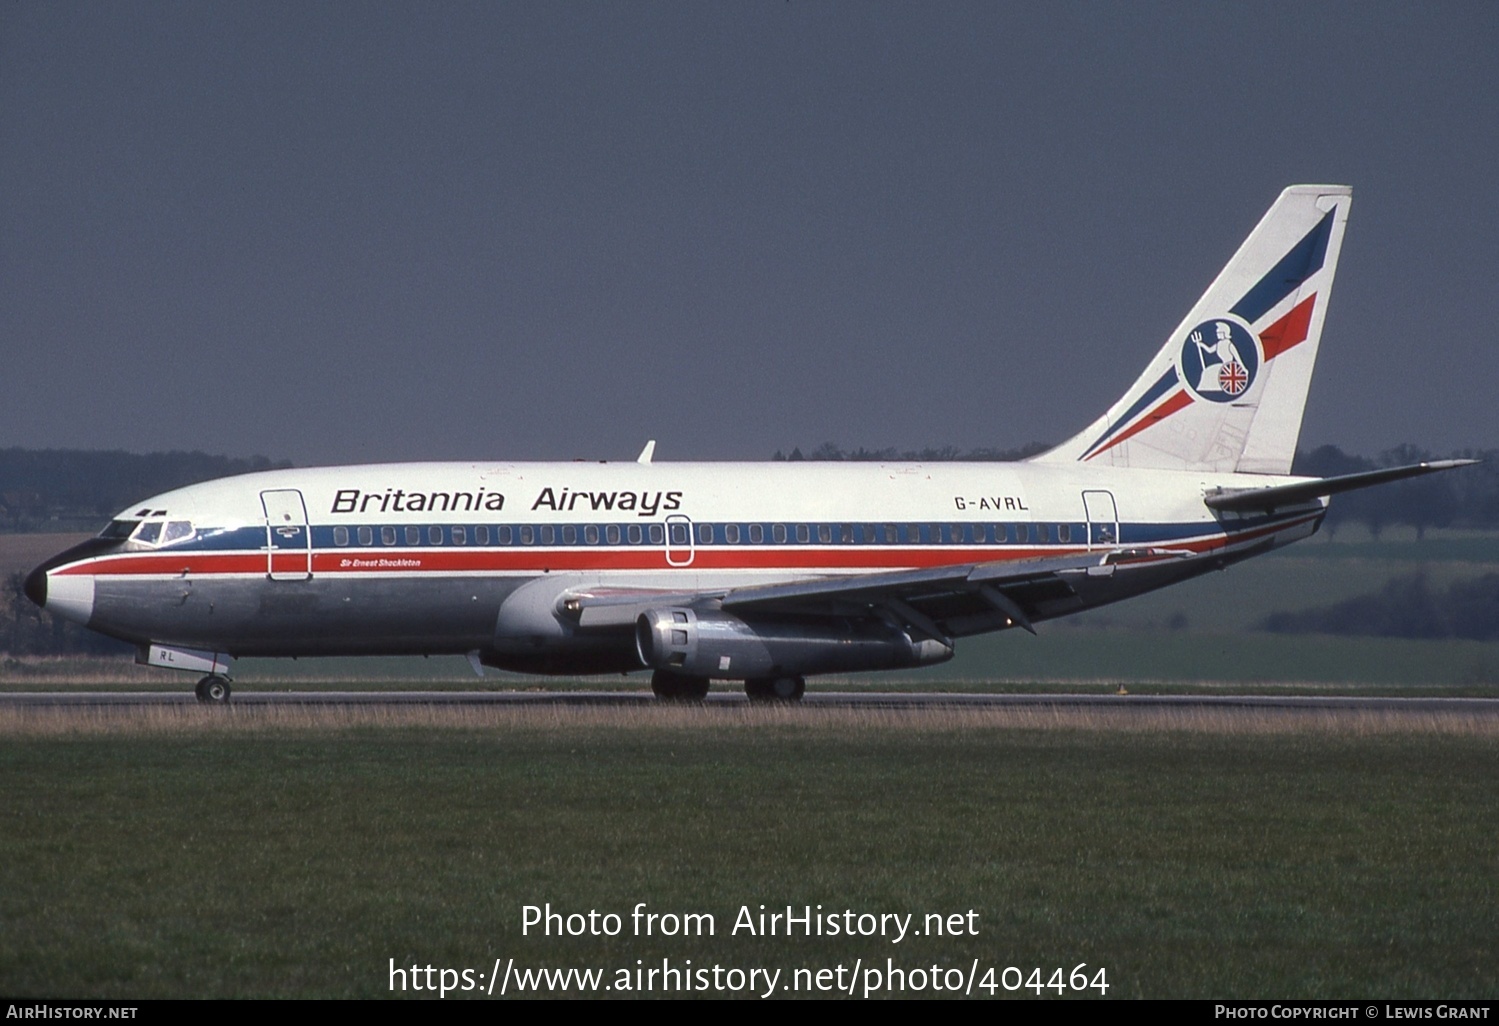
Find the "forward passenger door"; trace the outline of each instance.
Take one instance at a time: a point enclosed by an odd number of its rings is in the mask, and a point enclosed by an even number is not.
[[[297,489],[263,490],[261,497],[266,519],[267,547],[267,576],[273,580],[306,580],[312,578],[312,557],[311,534],[302,493]]]

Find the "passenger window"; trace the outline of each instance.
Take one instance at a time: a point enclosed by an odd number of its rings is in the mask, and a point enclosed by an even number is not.
[[[725,526],[725,539],[728,544],[738,544],[740,540],[740,527],[736,524],[730,524]]]
[[[1024,524],[1016,524],[1016,541],[1022,543],[1027,543],[1029,540],[1029,535],[1028,526]]]
[[[677,546],[690,544],[690,536],[688,526],[679,522],[674,522],[669,525],[669,536],[672,544]]]
[[[575,525],[565,525],[562,530],[562,539],[564,544],[576,544],[577,540],[577,531]]]
[[[841,526],[840,539],[842,543],[848,544],[854,542],[854,529],[852,524],[845,524]]]
[[[796,539],[798,543],[807,543],[810,539],[810,531],[808,525],[799,523],[796,527]]]
[[[519,528],[519,535],[521,544],[526,545],[531,545],[534,541],[534,534],[532,526],[526,525]]]
[[[554,544],[555,540],[555,529],[549,525],[540,527],[540,543],[546,545]]]
[[[699,542],[706,544],[712,544],[714,541],[714,530],[712,525],[708,524],[699,525]]]
[[[772,526],[772,536],[775,543],[780,544],[785,543],[787,539],[787,532],[786,525],[777,523]]]
[[[650,524],[648,531],[649,540],[652,544],[661,545],[664,540],[664,532],[661,524]]]
[[[163,525],[160,521],[148,521],[142,523],[135,533],[134,540],[149,545],[154,545],[158,543]]]
[[[1071,529],[1069,524],[1062,524],[1058,526],[1058,541],[1064,543],[1070,542],[1071,538]]]
[[[764,540],[764,532],[762,524],[751,524],[748,529],[748,536],[750,544],[762,544]]]
[[[396,544],[397,536],[395,526],[385,526],[381,528],[381,543],[388,546]]]
[[[832,540],[832,530],[829,524],[818,525],[818,539],[821,544],[830,544]]]
[[[605,532],[606,542],[611,545],[616,545],[620,543],[621,539],[621,532],[619,526],[611,524],[606,527]]]
[[[452,543],[456,545],[461,545],[466,544],[466,528],[462,526],[455,526],[450,529]]]
[[[1005,526],[1001,524],[993,524],[991,526],[993,533],[993,538],[996,543],[1004,543],[1007,539],[1007,535]]]
[[[629,524],[627,530],[627,537],[630,544],[640,544],[643,539],[642,527],[638,524]]]
[[[357,530],[358,542],[362,545],[371,545],[373,542],[372,528],[368,526],[360,526]]]
[[[420,528],[415,526],[407,526],[405,529],[405,538],[407,546],[416,546],[420,544]]]
[[[480,525],[475,528],[475,543],[479,545],[489,545],[489,529],[487,525]]]
[[[428,532],[428,538],[430,543],[434,545],[439,545],[443,543],[443,529],[439,526],[430,526]]]
[[[595,525],[587,525],[584,529],[584,538],[586,543],[592,545],[598,544],[599,540],[599,528]]]
[[[350,540],[349,531],[346,526],[339,526],[334,528],[333,535],[335,545],[340,546],[347,546]]]
[[[1037,536],[1037,541],[1043,543],[1049,542],[1049,526],[1044,524],[1036,524]]]

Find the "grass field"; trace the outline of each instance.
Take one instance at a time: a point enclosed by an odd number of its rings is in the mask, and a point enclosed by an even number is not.
[[[1499,728],[1492,718],[1285,714],[1155,714],[1121,720],[1110,712],[895,713],[753,710],[529,711],[284,712],[190,708],[128,713],[8,714],[0,724],[0,993],[67,997],[376,996],[387,994],[389,962],[487,970],[498,956],[528,967],[634,968],[636,959],[741,967],[927,966],[1106,967],[1113,997],[1493,997],[1499,994],[1499,804],[1492,800]],[[796,938],[729,935],[739,906],[914,913],[977,913],[978,937]],[[522,906],[549,903],[560,911],[621,913],[626,934],[615,938],[522,936]],[[714,914],[714,937],[629,937],[628,914],[638,901],[659,912]]]
[[[0,710],[0,993],[58,997],[385,996],[391,961],[488,972],[497,957],[525,967],[634,968],[637,960],[791,970],[886,965],[1108,969],[1109,997],[1499,997],[1499,805],[1491,798],[1499,759],[1499,723],[1491,716],[1113,709],[888,712],[733,708],[597,710],[184,708]],[[964,640],[955,661],[920,673],[816,680],[813,687],[1047,691],[1281,691],[1499,694],[1499,644],[1271,635],[1245,629],[1268,612],[1337,602],[1422,566],[1436,584],[1499,566],[1494,538],[1436,534],[1427,540],[1321,539],[1192,583],[1040,630]],[[462,658],[240,662],[239,688],[646,687],[645,677],[552,681],[494,675],[478,682]],[[884,913],[977,913],[979,936],[907,939],[731,936],[736,911],[761,905]],[[0,662],[4,690],[95,688],[188,690],[191,677],[104,660]],[[549,903],[560,911],[625,915],[625,936],[564,938],[521,935],[522,906]],[[641,901],[654,911],[713,914],[714,937],[629,937],[628,914]],[[0,537],[0,556],[31,564],[63,546],[43,536]]]

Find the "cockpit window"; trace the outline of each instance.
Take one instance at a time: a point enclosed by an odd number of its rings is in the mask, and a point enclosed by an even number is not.
[[[109,539],[127,539],[139,524],[138,520],[119,519],[112,521],[101,533],[99,537]]]
[[[183,521],[169,521],[166,526],[162,541],[164,545],[187,540],[193,537],[194,533],[193,525],[189,522]]]
[[[134,534],[134,540],[141,543],[153,545],[158,543],[163,525],[162,521],[146,521],[141,524]]]

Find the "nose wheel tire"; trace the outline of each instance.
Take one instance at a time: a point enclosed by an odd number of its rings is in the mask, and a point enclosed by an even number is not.
[[[801,700],[805,692],[805,682],[803,677],[784,677],[748,679],[745,683],[745,694],[753,702],[795,702]]]
[[[208,704],[225,704],[229,702],[232,691],[229,680],[223,677],[215,675],[211,675],[201,679],[195,687],[195,693],[199,701]]]

